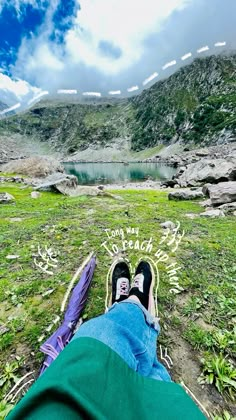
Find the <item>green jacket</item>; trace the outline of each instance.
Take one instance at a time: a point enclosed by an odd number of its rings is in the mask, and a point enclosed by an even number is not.
[[[22,419],[43,420],[54,420],[96,419],[102,420],[109,419],[113,420],[128,419],[143,420],[147,419],[170,420],[202,420],[206,418],[180,385],[170,382],[165,382],[143,377],[134,371],[112,350],[100,341],[90,338],[78,338],[71,342],[63,351],[47,370],[36,382],[9,415],[8,420]]]

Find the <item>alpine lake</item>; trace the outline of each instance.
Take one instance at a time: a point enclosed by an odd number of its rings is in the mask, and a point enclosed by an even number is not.
[[[162,181],[170,178],[176,173],[176,169],[170,166],[163,164],[152,162],[145,162],[137,163],[139,162],[125,163],[112,162],[106,163],[97,163],[67,162],[69,163],[64,163],[65,171],[69,174],[76,176],[80,185],[114,184],[118,183],[141,182],[150,179],[156,181]]]

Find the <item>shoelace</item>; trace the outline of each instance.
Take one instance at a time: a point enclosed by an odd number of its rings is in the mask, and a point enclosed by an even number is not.
[[[120,285],[120,294],[123,295],[128,295],[128,283],[126,281],[122,281]]]

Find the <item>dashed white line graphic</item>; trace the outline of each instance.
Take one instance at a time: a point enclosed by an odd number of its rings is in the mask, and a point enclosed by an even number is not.
[[[118,91],[109,91],[108,93],[111,95],[120,95],[121,94],[121,90],[116,90]]]
[[[201,48],[197,50],[197,53],[201,53],[209,50],[209,47],[207,46],[203,46],[205,47],[201,47]]]
[[[3,115],[16,109],[20,107],[22,105],[19,103],[16,104],[0,112],[0,115]]]
[[[78,91],[75,89],[58,89],[56,94],[78,94]],[[20,107],[22,103],[18,103],[4,110],[0,111],[0,115],[4,115]],[[144,86],[149,83],[157,77],[159,76],[159,72],[155,72],[144,80],[141,84]],[[28,101],[28,105],[30,105],[34,102],[39,99],[43,96],[50,93],[47,91],[43,91]],[[99,92],[82,92],[82,95],[87,96],[101,97],[103,95]],[[164,65],[161,70],[164,70],[177,64],[177,60],[172,60]],[[200,48],[195,51],[199,54],[210,50],[209,46],[207,45]],[[227,43],[224,41],[219,41],[214,44],[214,47],[225,47]],[[182,62],[192,57],[193,53],[189,52],[181,57]],[[139,90],[139,85],[135,85],[127,89],[127,92],[133,92]],[[107,93],[110,95],[120,95],[122,90],[111,90]]]
[[[139,88],[137,85],[132,87],[131,87],[127,89],[128,92],[132,92],[138,90]]]
[[[221,47],[226,45],[226,42],[218,42],[213,45],[216,47]]]
[[[177,61],[175,60],[173,60],[165,64],[162,68],[164,70],[168,68],[177,64]]]
[[[49,93],[48,91],[44,91],[40,93],[34,97],[30,100],[28,101],[28,105],[32,104],[33,102],[37,100],[43,96],[48,95]]]
[[[190,53],[192,52],[188,53],[182,56],[181,59],[183,61],[191,57],[192,57],[192,53]]]
[[[156,72],[153,73],[153,74],[143,81],[143,85],[145,86],[147,84],[155,78],[158,77],[158,73]]]
[[[60,89],[56,91],[58,92],[56,93],[61,94],[77,94],[77,90],[72,90]]]
[[[83,92],[83,95],[86,96],[90,96],[101,97],[101,93],[99,92]]]

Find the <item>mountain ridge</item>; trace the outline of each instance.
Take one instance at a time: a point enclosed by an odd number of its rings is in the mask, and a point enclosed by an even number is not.
[[[191,147],[205,146],[235,141],[236,132],[236,54],[212,56],[196,59],[189,65],[183,67],[166,79],[156,82],[152,87],[131,98],[109,101],[105,97],[101,104],[91,99],[91,103],[70,103],[59,100],[54,102],[47,99],[41,101],[27,111],[0,121],[0,132],[9,135],[16,133],[30,138],[34,141],[46,142],[54,150],[66,156],[88,150],[94,150],[110,148],[122,148],[133,151],[138,151],[162,145],[166,146],[180,142]]]

